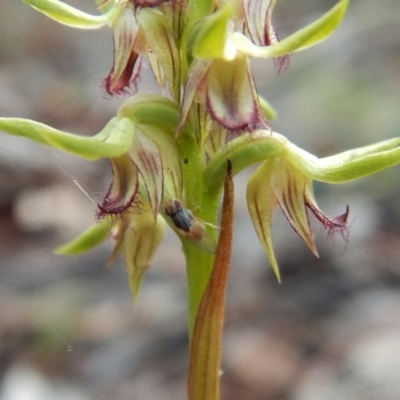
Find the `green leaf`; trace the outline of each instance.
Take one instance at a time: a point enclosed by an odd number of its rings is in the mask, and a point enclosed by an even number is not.
[[[82,29],[98,29],[111,22],[113,18],[113,13],[115,12],[116,8],[110,10],[109,12],[102,15],[96,16],[85,13],[63,2],[56,0],[22,0],[27,4],[56,21],[62,24],[72,27]]]
[[[88,137],[80,136],[60,131],[38,122],[26,119],[14,118],[0,118],[0,129],[12,135],[24,137],[45,145],[91,160],[95,160],[101,158],[113,158],[127,152],[130,147],[132,141],[134,129],[133,123],[127,118],[119,119],[113,118],[100,133],[92,137]]]
[[[269,46],[256,46],[242,34],[235,32],[234,37],[237,48],[244,53],[257,58],[270,58],[282,56],[309,48],[321,42],[330,36],[340,24],[345,14],[349,0],[341,0],[338,4],[316,21],[277,43]]]
[[[79,255],[86,252],[91,250],[106,240],[107,240],[110,234],[111,224],[111,219],[104,219],[81,234],[80,236],[66,244],[56,249],[54,253],[61,255]]]

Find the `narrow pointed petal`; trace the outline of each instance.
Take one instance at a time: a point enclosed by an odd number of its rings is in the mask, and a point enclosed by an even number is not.
[[[237,32],[234,35],[235,44],[240,51],[251,56],[259,58],[271,58],[284,56],[293,52],[304,50],[317,44],[328,38],[340,24],[345,14],[349,0],[340,0],[337,5],[319,19],[309,25],[277,43],[270,46],[257,46],[243,35]]]
[[[125,118],[119,119],[113,118],[100,133],[92,137],[87,137],[75,135],[52,128],[44,124],[31,120],[16,118],[0,118],[0,129],[12,135],[24,137],[45,145],[91,160],[95,160],[101,158],[110,158],[117,157],[126,152],[127,152],[132,142],[134,127],[131,120]]]
[[[127,91],[131,83],[134,83],[140,71],[141,59],[138,53],[133,50],[133,46],[137,37],[139,30],[139,26],[134,15],[134,10],[133,5],[127,5],[113,27],[114,29],[114,60],[112,70],[104,82],[104,88],[108,94],[121,94]]]
[[[308,187],[311,187],[312,183],[311,179],[307,178],[287,162],[283,162],[277,172],[277,177],[276,175],[277,184],[275,190],[275,195],[284,214],[290,224],[295,231],[303,240],[314,254],[318,257],[318,253],[314,241],[314,236],[311,230],[306,209],[305,194]]]
[[[120,217],[112,228],[111,233],[111,237],[115,240],[115,244],[112,253],[107,261],[107,266],[112,265],[118,258],[121,254],[124,248],[124,236],[127,229],[131,229],[129,226],[129,220],[122,214]]]
[[[165,231],[165,221],[160,215],[155,224],[151,211],[143,211],[134,216],[131,226],[125,231],[124,238],[124,256],[129,279],[129,283],[133,296],[134,301],[137,299],[142,281],[145,273],[149,267],[154,254],[160,243]]]
[[[180,120],[178,128],[178,132],[182,129],[187,119],[188,115],[196,96],[201,92],[202,88],[202,84],[213,61],[212,59],[199,59],[193,61],[189,73],[188,79],[186,83],[183,95],[181,110]]]
[[[153,52],[148,52],[147,57],[149,62],[155,78],[159,86],[162,93],[164,93],[165,83],[165,74],[156,56]]]
[[[138,171],[135,165],[127,154],[126,154],[118,158],[111,159],[113,174],[113,179],[109,189],[101,205],[99,205],[100,212],[99,213],[99,217],[109,214],[120,214],[126,210],[131,205],[138,190]]]
[[[84,232],[77,238],[56,249],[54,253],[61,255],[79,255],[86,252],[91,250],[109,238],[110,234],[111,226],[111,221],[106,219],[99,222]]]
[[[154,220],[156,220],[158,212],[163,196],[164,182],[163,165],[160,153],[157,147],[152,140],[150,140],[141,132],[137,130],[132,146],[129,152],[129,155],[138,169],[142,177],[147,190]]]
[[[243,8],[245,15],[246,22],[246,26],[249,32],[251,38],[254,43],[258,46],[262,46],[266,44],[264,41],[265,29],[265,22],[268,10],[271,6],[272,0],[263,1],[259,0],[243,0]]]
[[[214,60],[208,73],[207,80],[207,105],[212,117],[229,130],[238,130],[246,128],[255,129],[260,120],[260,112],[258,102],[258,98],[256,93],[252,76],[249,67],[247,58],[243,57],[232,61]]]
[[[163,174],[163,187],[164,197],[171,198],[183,198],[183,177],[179,151],[176,142],[171,134],[165,131],[152,126],[141,125],[141,129],[146,132],[146,137],[152,140],[157,147],[162,160]]]
[[[143,8],[138,11],[137,18],[139,23],[142,27],[148,44],[154,52],[159,62],[162,67],[169,85],[170,92],[174,99],[178,101],[180,98],[180,87],[181,69],[180,56],[175,37],[171,28],[168,24],[168,20],[160,13],[155,10],[148,8]]]
[[[279,282],[281,281],[278,264],[274,253],[272,239],[272,232],[271,228],[273,213],[276,206],[276,201],[274,191],[275,179],[275,175],[278,171],[279,163],[275,163],[273,159],[264,162],[255,172],[248,182],[247,189],[247,204],[252,221],[259,239],[266,252],[274,272]]]
[[[218,151],[226,146],[227,142],[228,133],[226,128],[214,121],[213,120],[212,126],[209,130],[210,133],[207,138],[205,142],[205,147],[208,155],[211,157]]]
[[[245,0],[243,7],[245,12],[246,24],[251,38],[254,44],[258,46],[269,46],[278,43],[278,38],[272,23],[272,11],[275,4],[275,0],[266,1],[256,0]],[[284,55],[286,56],[279,57],[274,60],[277,67],[278,72],[280,72],[287,67],[290,59],[290,55]]]
[[[85,29],[97,29],[102,27],[105,25],[110,23],[113,17],[114,10],[111,9],[110,12],[102,15],[96,16],[85,13],[63,2],[56,0],[22,0],[27,4],[56,21],[65,25],[76,28]]]

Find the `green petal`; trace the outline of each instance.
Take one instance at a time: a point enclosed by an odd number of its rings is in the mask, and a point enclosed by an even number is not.
[[[128,274],[130,287],[135,301],[138,295],[143,277],[148,268],[156,250],[163,237],[165,229],[165,221],[160,215],[155,224],[151,212],[145,211],[133,216],[131,226],[126,229],[124,235],[124,256]]]
[[[79,255],[93,249],[93,248],[97,246],[109,238],[111,226],[111,221],[108,219],[104,219],[84,232],[78,237],[72,241],[56,249],[55,252],[56,254],[65,255]]]
[[[118,90],[115,89],[120,81],[124,82],[122,89],[131,82],[132,78],[135,74],[133,72],[134,67],[132,67],[132,71],[130,71],[130,64],[132,59],[136,60],[133,65],[137,65],[137,53],[132,50],[139,31],[139,26],[134,15],[134,7],[129,5],[124,8],[122,13],[113,25],[114,51],[114,60],[110,88],[111,93],[114,91],[118,93]],[[128,75],[128,77],[124,77],[124,75]],[[130,73],[126,74],[128,70]]]
[[[147,125],[138,125],[139,129],[145,133],[147,138],[151,139],[157,147],[162,160],[163,172],[163,186],[164,198],[183,198],[183,184],[182,169],[179,152],[175,141],[171,135],[156,127]]]
[[[115,9],[110,10],[108,13],[102,15],[96,16],[85,13],[63,2],[56,0],[22,0],[26,3],[56,21],[71,27],[83,29],[97,29],[111,22]]]
[[[143,8],[137,13],[137,18],[139,23],[143,29],[147,43],[154,52],[164,72],[170,88],[170,93],[178,102],[180,98],[180,83],[181,73],[180,69],[181,65],[180,60],[180,55],[177,46],[176,39],[172,30],[168,23],[168,19],[162,14],[150,8]]]
[[[128,118],[121,119],[113,118],[100,133],[92,137],[88,137],[80,136],[60,131],[38,122],[30,120],[17,118],[0,118],[0,129],[12,135],[25,137],[42,144],[91,160],[95,160],[101,158],[112,158],[117,157],[128,151],[131,144],[134,128],[132,123]]]
[[[194,60],[189,70],[188,79],[185,85],[182,102],[180,120],[178,128],[178,132],[182,129],[192,108],[192,106],[197,96],[198,98],[200,93],[204,93],[204,91],[201,92],[201,85],[206,76],[213,61],[212,59],[198,59]],[[201,104],[201,100],[199,100],[199,104]],[[205,103],[205,100],[202,101]]]
[[[276,170],[275,175],[275,184],[274,193],[287,220],[295,231],[307,245],[314,254],[318,257],[318,253],[314,241],[314,236],[310,227],[306,207],[306,194],[312,194],[312,181],[295,168],[284,159],[280,159],[279,166]]]
[[[257,58],[270,58],[283,56],[292,52],[300,51],[316,45],[329,37],[339,25],[343,18],[350,0],[341,0],[338,4],[316,21],[288,37],[273,45],[269,46],[256,46],[248,39],[243,35],[235,32],[234,37],[237,48],[244,53]]]
[[[152,140],[147,137],[145,132],[137,130],[135,136],[131,149],[129,151],[129,155],[136,166],[143,179],[148,195],[154,219],[156,220],[163,195],[164,173],[163,165],[159,149]]]
[[[228,130],[221,125],[215,121],[211,121],[211,126],[208,131],[210,132],[205,141],[204,144],[206,151],[209,157],[211,157],[215,154],[222,148],[226,146],[228,134]]]
[[[253,129],[259,121],[260,112],[259,110],[258,99],[248,61],[246,57],[241,57],[231,61],[227,61],[220,59],[215,59],[210,67],[207,78],[207,106],[213,118],[229,130],[237,130],[247,128]]]
[[[274,191],[275,181],[274,183],[275,174],[279,172],[279,163],[276,163],[274,158],[263,163],[255,172],[250,179],[247,186],[247,204],[252,221],[258,237],[267,254],[273,270],[279,282],[281,282],[279,267],[274,253],[272,239],[272,232],[271,228],[273,212],[276,205],[276,201]]]
[[[139,181],[137,168],[128,155],[125,154],[117,158],[112,158],[111,160],[113,172],[113,179],[109,189],[101,205],[99,205],[100,215],[107,214],[119,214],[126,210],[131,204],[138,190]]]

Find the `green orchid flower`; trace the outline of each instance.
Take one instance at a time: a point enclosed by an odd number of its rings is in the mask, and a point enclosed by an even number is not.
[[[218,190],[224,179],[226,161],[231,160],[233,174],[236,174],[253,163],[262,162],[249,180],[247,188],[247,202],[250,215],[258,237],[266,252],[272,267],[279,281],[281,281],[278,264],[273,250],[271,225],[274,211],[278,205],[292,227],[314,254],[318,256],[313,234],[310,228],[308,210],[318,219],[329,234],[339,233],[347,239],[348,233],[348,224],[349,209],[347,205],[344,214],[332,218],[328,216],[318,207],[313,194],[313,180],[333,184],[343,183],[362,178],[400,163],[400,138],[388,140],[372,145],[344,152],[330,157],[318,158],[293,144],[280,134],[264,130],[259,130],[230,141],[226,147],[215,153],[205,172],[205,180],[213,190]]]
[[[0,118],[0,129],[11,134],[25,137],[38,142],[79,156],[91,160],[106,158],[110,160],[113,172],[112,182],[102,202],[98,207],[97,216],[98,224],[84,233],[78,238],[57,250],[61,254],[80,254],[91,249],[110,237],[116,240],[115,248],[110,259],[112,262],[122,252],[124,253],[132,290],[136,296],[145,270],[148,266],[163,234],[165,223],[163,216],[165,203],[172,198],[183,198],[182,168],[177,146],[174,140],[174,136],[179,116],[179,112],[174,103],[169,100],[155,96],[143,95],[129,99],[121,107],[116,117],[111,120],[101,132],[92,137],[83,137],[56,130],[46,125],[33,121],[15,118]],[[155,115],[163,117],[157,124]],[[195,244],[200,240],[194,240]]]
[[[329,37],[340,23],[345,13],[349,0],[342,0],[318,20],[279,42],[272,24],[272,12],[275,1],[244,0],[233,2],[222,2],[219,9],[194,26],[188,40],[188,47],[192,58],[185,87],[181,110],[181,127],[185,122],[194,104],[201,104],[206,106],[211,118],[230,131],[256,130],[268,125],[261,108],[250,68],[249,57],[268,59],[274,58],[279,72],[288,65],[290,54],[313,46]]]

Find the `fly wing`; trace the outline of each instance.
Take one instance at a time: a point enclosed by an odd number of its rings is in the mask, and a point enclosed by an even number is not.
[[[215,239],[206,231],[205,225],[195,218],[194,217],[193,223],[189,231],[186,231],[182,233],[194,247],[203,252],[209,254],[214,254],[216,251],[217,243]]]
[[[197,239],[191,238],[186,236],[190,244],[191,244],[196,248],[201,251],[207,254],[215,254],[217,246],[217,241],[207,233],[206,234],[202,239]]]

